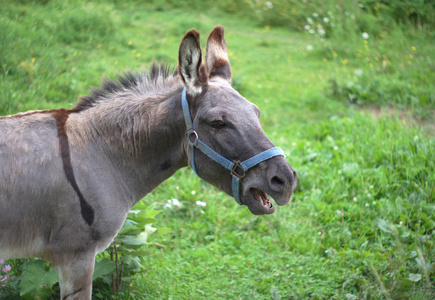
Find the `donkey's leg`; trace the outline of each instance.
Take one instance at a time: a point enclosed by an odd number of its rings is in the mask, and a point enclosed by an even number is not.
[[[57,269],[59,277],[59,281],[61,292],[61,300],[91,300],[92,292],[92,282],[95,260],[94,253],[86,253],[80,255],[72,254],[69,258],[67,255],[63,255],[62,261],[57,265]]]

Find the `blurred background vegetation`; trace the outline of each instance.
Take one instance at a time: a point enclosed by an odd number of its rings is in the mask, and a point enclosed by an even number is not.
[[[435,1],[420,0],[372,1],[340,0],[214,1],[208,0],[100,1],[24,1],[0,0],[0,115],[35,109],[70,108],[104,77],[112,77],[123,70],[147,68],[153,59],[170,63],[175,67],[179,43],[186,30],[194,28],[201,32],[203,46],[210,30],[217,24],[224,24],[236,89],[260,107],[262,124],[269,137],[286,152],[288,160],[298,172],[298,189],[291,204],[266,217],[252,216],[247,210],[199,179],[188,169],[181,170],[136,206],[114,244],[99,256],[93,298],[98,299],[434,299],[435,238],[434,195],[435,169],[435,133],[434,50]],[[56,298],[58,287],[52,267],[37,260],[16,260],[2,263],[0,299]]]

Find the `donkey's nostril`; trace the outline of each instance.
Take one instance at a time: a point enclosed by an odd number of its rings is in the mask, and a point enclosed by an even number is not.
[[[282,186],[284,183],[284,181],[278,177],[276,176],[275,176],[271,179],[271,183],[276,186]]]

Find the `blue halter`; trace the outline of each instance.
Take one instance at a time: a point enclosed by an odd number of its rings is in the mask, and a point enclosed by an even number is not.
[[[191,166],[194,172],[199,176],[196,168],[195,157],[195,148],[199,149],[202,152],[229,171],[232,176],[232,193],[235,200],[240,205],[244,204],[241,200],[239,195],[240,189],[240,180],[245,177],[247,171],[261,162],[276,156],[285,156],[283,151],[281,148],[275,147],[262,152],[242,162],[238,161],[231,161],[216,152],[199,139],[197,132],[193,129],[193,124],[186,96],[186,90],[184,88],[182,94],[182,108],[186,126],[186,130],[188,137]]]

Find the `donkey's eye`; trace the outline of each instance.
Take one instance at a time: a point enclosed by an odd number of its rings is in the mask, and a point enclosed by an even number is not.
[[[212,121],[211,124],[212,127],[216,129],[220,129],[224,127],[225,127],[225,123],[224,122],[220,120],[215,120],[217,121]]]

